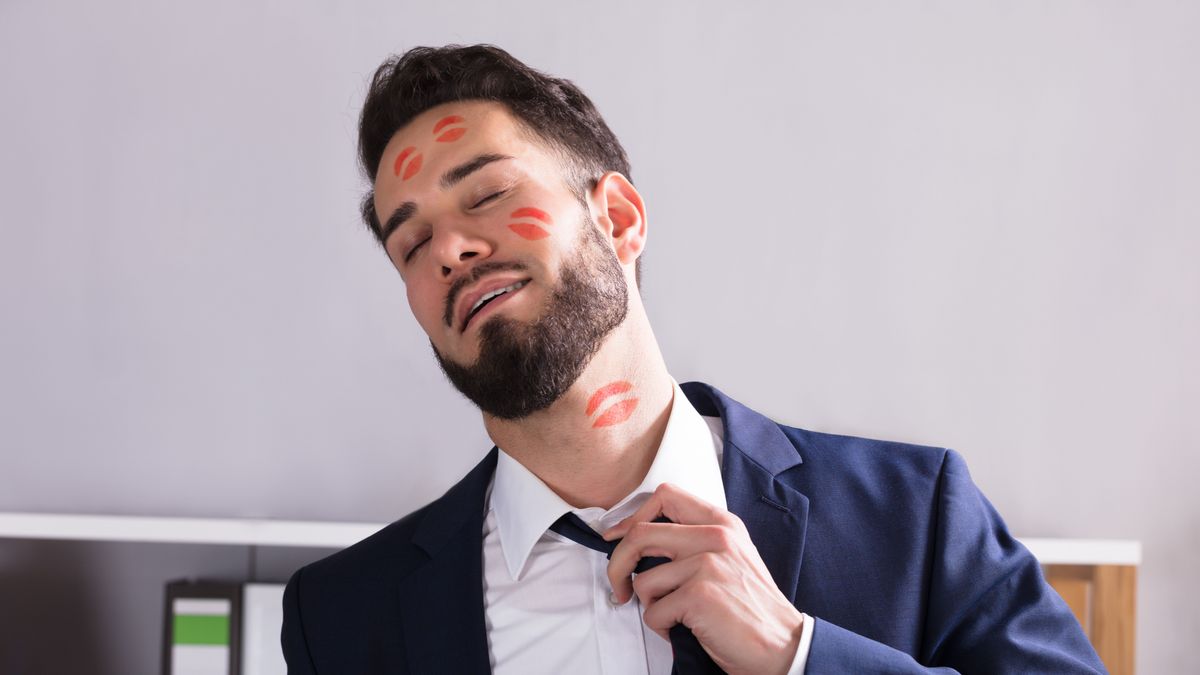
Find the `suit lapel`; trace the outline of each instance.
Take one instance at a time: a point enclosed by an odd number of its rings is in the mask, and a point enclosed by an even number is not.
[[[486,631],[483,589],[482,538],[485,493],[496,466],[498,450],[494,449],[462,480],[433,505],[413,536],[413,542],[431,557],[426,563],[406,577],[400,584],[400,604],[410,672],[491,673]]]
[[[774,422],[728,397],[716,389],[703,383],[691,382],[680,385],[693,406],[703,415],[721,417],[724,431],[722,475],[728,509],[741,518],[777,586],[791,601],[795,600],[803,553],[809,504],[808,498],[792,486],[781,474],[803,462],[796,447]]]

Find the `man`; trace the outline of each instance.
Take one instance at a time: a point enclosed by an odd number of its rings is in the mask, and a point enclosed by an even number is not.
[[[446,495],[356,545],[295,572],[285,591],[283,646],[292,673],[679,673],[925,672],[927,667],[990,672],[1096,672],[1104,669],[1066,606],[1044,582],[1035,559],[1012,539],[953,451],[819,433],[778,425],[704,384],[677,385],[665,368],[637,289],[648,226],[644,201],[631,182],[626,155],[587,97],[569,82],[540,74],[492,46],[413,50],[380,66],[367,97],[360,126],[360,160],[373,185],[362,213],[405,283],[408,301],[450,382],[478,406],[495,449]]]

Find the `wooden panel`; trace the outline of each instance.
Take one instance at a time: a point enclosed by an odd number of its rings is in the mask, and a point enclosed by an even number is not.
[[[1136,574],[1137,567],[1105,565],[1096,567],[1093,618],[1093,642],[1101,658],[1108,667],[1112,675],[1132,675],[1134,668]]]
[[[1088,638],[1092,639],[1092,629],[1090,599],[1093,587],[1092,582],[1081,579],[1066,577],[1051,578],[1048,574],[1047,580],[1050,584],[1066,602],[1079,622]]]
[[[1046,580],[1064,599],[1080,623],[1096,651],[1112,675],[1134,675],[1136,566],[1120,565],[1046,565],[1044,569]]]

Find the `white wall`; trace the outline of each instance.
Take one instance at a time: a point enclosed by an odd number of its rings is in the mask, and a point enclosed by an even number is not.
[[[658,336],[677,379],[703,379],[787,423],[814,429],[956,447],[969,459],[975,477],[1020,536],[1139,538],[1146,545],[1139,600],[1139,671],[1194,672],[1200,663],[1184,636],[1200,632],[1195,570],[1200,568],[1200,391],[1200,5],[1177,2],[1091,2],[691,3],[289,2],[99,3],[8,0],[0,7],[0,510],[391,520],[438,496],[490,447],[473,408],[443,382],[393,271],[356,218],[363,183],[354,164],[355,124],[366,81],[385,55],[421,44],[492,41],[546,71],[574,79],[595,100],[628,150],[651,217],[643,287]]]

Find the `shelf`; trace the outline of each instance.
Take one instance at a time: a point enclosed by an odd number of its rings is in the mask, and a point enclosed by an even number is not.
[[[1021,543],[1025,545],[1043,565],[1140,565],[1142,561],[1142,547],[1140,541],[1124,540],[1070,539],[1032,538],[1020,538]]]
[[[258,519],[217,519],[61,514],[0,513],[0,538],[208,544],[327,548],[338,549],[348,546],[381,529],[386,524]],[[1141,563],[1141,542],[1119,540],[1026,538],[1020,540],[1042,564],[1137,565]]]
[[[333,548],[342,548],[358,541],[381,529],[383,524],[246,519],[216,519],[58,514],[0,513],[0,538],[211,544]]]

